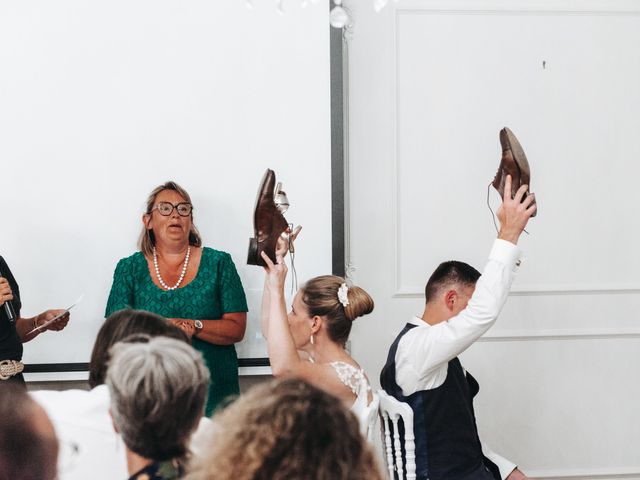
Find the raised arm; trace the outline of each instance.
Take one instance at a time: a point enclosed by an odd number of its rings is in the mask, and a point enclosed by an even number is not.
[[[266,340],[268,337],[268,332],[270,312],[270,308],[271,304],[270,297],[271,294],[267,275],[265,275],[265,279],[263,289],[262,301],[261,306],[261,331],[262,335]]]
[[[332,387],[341,386],[332,367],[325,365],[315,364],[301,358],[290,329],[286,309],[284,291],[284,285],[287,269],[282,256],[276,255],[277,262],[275,265],[264,252],[262,255],[267,265],[265,269],[269,292],[268,333],[267,342],[270,361],[273,375],[277,377],[282,376],[289,377],[293,376],[303,378],[325,390],[332,391]]]
[[[504,199],[497,213],[501,224],[500,231],[481,276],[478,280],[473,294],[466,308],[457,315],[444,322],[431,326],[429,330],[421,330],[407,337],[403,348],[410,353],[411,364],[417,368],[416,376],[423,376],[436,367],[456,357],[468,348],[494,324],[508,296],[520,252],[516,245],[529,219],[535,211],[534,195],[530,194],[522,201],[527,189],[526,185],[521,186],[514,197],[510,198],[511,186],[511,177],[507,175]]]
[[[262,300],[261,311],[261,328],[262,334],[265,339],[268,337],[268,333],[270,310],[271,302],[270,297],[271,293],[267,274],[265,277]],[[301,230],[302,226],[298,226],[285,238],[282,237],[278,239],[276,250],[276,256],[279,255],[283,258],[285,258],[287,253],[292,247],[294,242]]]
[[[267,342],[272,371],[274,376],[281,376],[290,374],[297,371],[301,362],[288,323],[284,292],[284,282],[288,270],[280,253],[276,254],[277,264],[273,263],[263,251],[262,256],[267,265],[265,281],[268,298],[263,304],[268,304],[266,325],[268,333]]]
[[[301,358],[290,328],[285,304],[284,285],[287,269],[282,256],[278,254],[276,257],[277,263],[273,263],[266,254],[262,253],[266,266],[266,280],[269,291],[268,334],[267,340],[268,350],[273,375],[277,377],[295,377],[303,379],[341,399],[347,405],[351,405],[355,397],[351,389],[343,383],[330,363],[312,363],[306,359]]]
[[[531,193],[523,200],[524,195],[528,192],[528,185],[521,185],[513,198],[511,198],[511,176],[508,175],[505,184],[505,191],[502,204],[496,213],[501,226],[498,236],[499,239],[508,241],[516,245],[530,218],[534,215],[537,210],[537,204],[535,203],[535,194]]]

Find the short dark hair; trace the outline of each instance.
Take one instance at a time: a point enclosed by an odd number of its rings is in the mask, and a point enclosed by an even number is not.
[[[47,436],[38,431],[34,423],[34,415],[41,407],[29,396],[24,387],[16,382],[0,381],[0,479],[23,480],[52,480],[56,478],[58,445],[57,440],[53,435]]]
[[[164,318],[156,314],[142,310],[124,309],[114,313],[107,318],[98,332],[94,345],[89,366],[89,384],[91,388],[105,383],[109,357],[109,351],[114,344],[134,334],[145,334],[151,336],[165,336],[188,342],[188,338],[184,332]]]
[[[427,283],[425,289],[425,303],[428,303],[434,299],[443,287],[456,285],[467,286],[474,286],[481,275],[478,270],[466,263],[458,261],[446,261],[439,265],[432,274]]]

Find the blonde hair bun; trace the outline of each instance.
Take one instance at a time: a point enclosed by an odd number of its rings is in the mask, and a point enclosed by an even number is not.
[[[362,288],[355,286],[347,286],[346,300],[342,290],[339,296],[342,285],[346,282],[344,278],[332,275],[326,275],[310,279],[300,290],[302,301],[306,306],[310,316],[319,316],[324,317],[328,335],[335,342],[342,345],[346,343],[350,332],[353,320],[371,312],[375,306],[373,300]]]
[[[349,286],[348,288],[347,297],[349,301],[348,305],[345,307],[345,314],[347,319],[351,321],[368,314],[372,312],[374,308],[374,302],[370,295],[363,289],[357,286]]]

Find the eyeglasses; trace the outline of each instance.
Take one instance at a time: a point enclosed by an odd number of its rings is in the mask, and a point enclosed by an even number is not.
[[[156,210],[163,216],[170,216],[175,208],[180,216],[185,217],[189,216],[192,212],[193,208],[191,204],[186,202],[180,203],[175,205],[169,202],[158,202],[150,211]]]

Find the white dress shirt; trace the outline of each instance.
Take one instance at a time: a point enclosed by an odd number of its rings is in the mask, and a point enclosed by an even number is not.
[[[45,409],[53,424],[60,443],[59,468],[59,480],[111,480],[128,478],[124,443],[114,429],[109,411],[110,400],[107,385],[100,385],[89,391],[81,390],[52,391],[48,390],[30,391],[31,396]],[[192,449],[209,425],[210,419],[203,418],[192,438],[190,445]]]
[[[474,292],[465,309],[447,321],[432,326],[416,316],[408,322],[418,326],[410,330],[403,336],[398,344],[395,360],[396,368],[396,381],[406,397],[418,391],[430,390],[440,386],[447,380],[448,362],[463,352],[487,331],[495,322],[507,298],[519,261],[520,251],[517,246],[507,241],[496,239],[484,269],[476,284]],[[494,453],[483,443],[483,453],[498,466],[503,480],[517,466]]]

